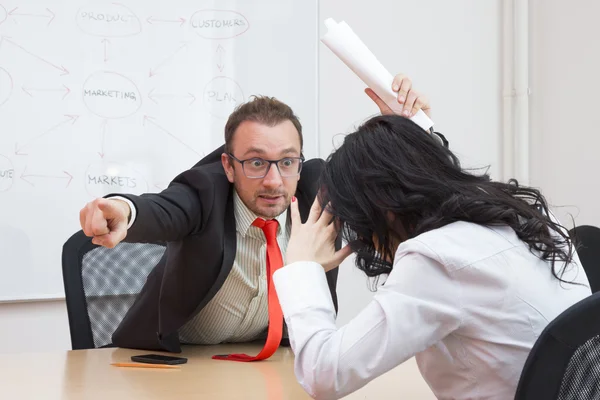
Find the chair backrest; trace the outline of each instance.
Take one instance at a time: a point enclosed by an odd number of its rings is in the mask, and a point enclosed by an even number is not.
[[[581,225],[570,230],[570,233],[578,247],[577,252],[589,281],[592,292],[594,293],[600,290],[600,228],[588,225]]]
[[[600,291],[572,306],[562,313],[545,328],[537,340],[528,357],[522,371],[516,394],[515,400],[536,399],[555,400],[591,400],[600,399]]]
[[[131,306],[144,284],[148,275],[164,254],[166,246],[155,244],[121,243],[112,249],[97,246],[91,243],[91,239],[79,231],[69,238],[63,247],[62,260],[63,278],[72,344],[73,349],[86,349],[111,346],[112,335]]]

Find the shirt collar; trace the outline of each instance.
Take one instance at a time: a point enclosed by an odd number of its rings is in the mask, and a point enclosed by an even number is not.
[[[241,199],[234,188],[234,213],[236,224],[236,229],[244,238],[250,229],[250,228],[261,229],[252,226],[254,220],[259,217],[247,207]],[[275,218],[278,222],[277,236],[279,236],[287,226],[287,217],[288,209]]]

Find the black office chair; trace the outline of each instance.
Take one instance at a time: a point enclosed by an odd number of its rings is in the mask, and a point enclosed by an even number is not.
[[[72,345],[72,350],[105,347],[111,347],[112,335],[131,306],[145,282],[148,275],[164,254],[165,246],[157,244],[120,243],[113,250],[91,244],[91,239],[79,230],[64,243],[62,255],[63,279]]]
[[[578,245],[577,252],[579,257],[588,278],[592,292],[594,293],[600,290],[600,228],[588,225],[583,225],[572,228],[569,232],[574,241]]]
[[[595,400],[600,399],[600,291],[572,306],[562,313],[545,328],[533,347],[524,365],[514,400]]]

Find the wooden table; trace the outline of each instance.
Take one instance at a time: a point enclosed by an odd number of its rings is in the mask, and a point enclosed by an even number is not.
[[[143,351],[126,349],[102,349],[47,353],[0,354],[0,398],[9,400],[34,399],[67,399],[71,400],[92,399],[207,399],[211,400],[230,399],[254,400],[311,399],[297,382],[293,370],[293,354],[289,348],[281,348],[267,361],[247,363],[211,360],[213,354],[240,353],[257,354],[261,345],[245,344],[246,345],[185,346],[181,355],[188,358],[188,363],[177,370],[115,367],[110,362],[129,362],[132,355],[148,353]],[[415,363],[412,359],[345,398],[354,400],[398,398],[411,399],[435,399],[419,372]]]

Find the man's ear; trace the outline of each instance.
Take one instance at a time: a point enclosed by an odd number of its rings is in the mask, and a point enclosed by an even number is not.
[[[226,153],[222,153],[221,158],[222,165],[226,175],[230,183],[234,183],[234,173],[235,175],[234,169],[232,164],[232,160]]]

